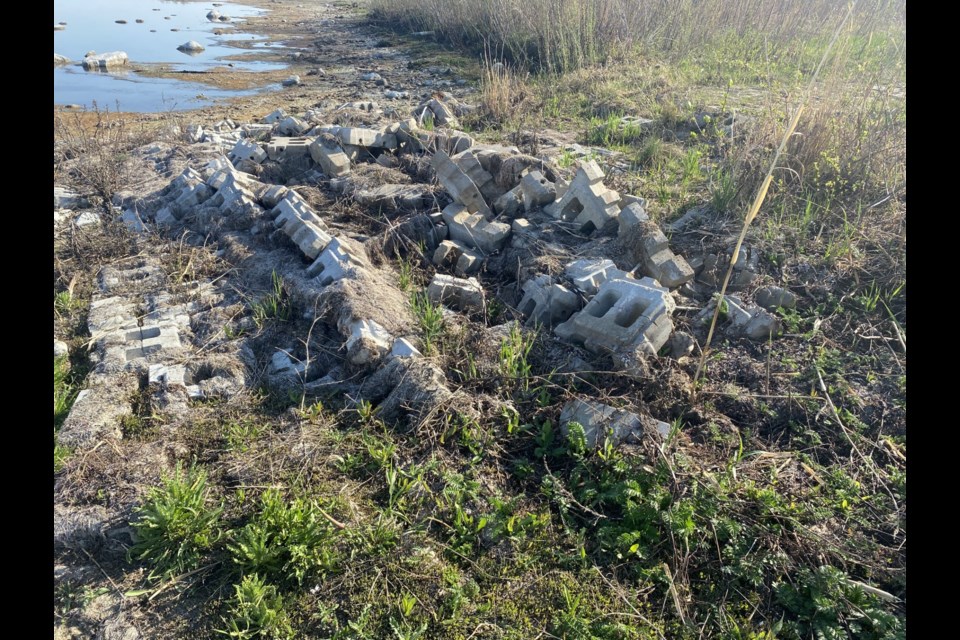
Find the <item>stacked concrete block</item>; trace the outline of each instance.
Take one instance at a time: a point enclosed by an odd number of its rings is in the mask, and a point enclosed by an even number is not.
[[[436,172],[438,180],[450,194],[456,202],[463,204],[470,213],[478,213],[487,218],[493,216],[478,187],[468,175],[443,151],[437,151],[433,157],[431,163]]]
[[[197,143],[201,141],[204,136],[204,131],[201,125],[191,124],[186,127],[185,132],[187,140],[191,143]]]
[[[502,249],[511,232],[511,226],[505,223],[489,222],[480,214],[469,212],[465,205],[451,204],[443,210],[442,217],[449,230],[450,238],[464,243],[471,247],[477,248],[486,253],[491,253]]]
[[[266,149],[269,159],[276,161],[290,162],[310,158],[310,144],[314,141],[310,138],[304,137],[275,137],[267,145]]]
[[[561,338],[584,346],[589,350],[599,353],[641,353],[655,355],[669,339],[673,326],[670,316],[673,306],[666,291],[636,281],[616,279],[605,282],[594,297],[583,310],[575,314],[566,322],[556,327],[554,332]]]
[[[605,282],[616,279],[625,279],[629,277],[627,273],[617,268],[610,259],[580,259],[567,264],[565,268],[565,274],[573,283],[576,288],[587,296],[594,296]]]
[[[280,185],[271,185],[261,193],[260,200],[264,207],[271,209],[275,208],[288,192],[287,187]]]
[[[313,159],[321,168],[324,174],[330,177],[340,177],[350,173],[351,165],[350,160],[340,147],[332,147],[324,144],[321,140],[317,139],[310,144],[309,148],[310,154]]]
[[[237,215],[249,213],[260,213],[260,208],[252,189],[254,183],[240,172],[229,172],[224,178],[214,197],[210,199],[210,204],[219,207],[220,211],[228,215]]]
[[[433,257],[433,262],[437,267],[452,269],[459,276],[468,276],[479,272],[483,262],[482,255],[452,240],[443,240],[434,252]]]
[[[319,286],[324,287],[340,279],[356,277],[357,271],[370,267],[362,248],[346,238],[335,238],[330,241],[322,252],[307,269],[307,275],[315,279]]]
[[[273,126],[266,124],[245,124],[240,127],[240,130],[247,139],[255,141],[265,141],[270,139],[273,131]]]
[[[454,127],[458,125],[457,119],[452,109],[438,99],[434,98],[427,103],[425,108],[430,111],[434,123],[439,126],[449,126]]]
[[[544,177],[542,173],[538,171],[531,171],[522,178],[520,182],[519,187],[523,202],[524,210],[528,212],[535,208],[541,207],[554,201],[557,198],[555,185]]]
[[[484,300],[483,290],[479,282],[474,278],[462,279],[442,274],[436,274],[428,286],[427,292],[429,300],[435,304],[442,304],[462,310],[478,310],[483,308]]]
[[[588,161],[582,165],[574,179],[558,201],[544,208],[547,213],[558,219],[574,223],[580,232],[588,234],[601,229],[609,222],[616,219],[620,213],[619,203],[620,197],[616,191],[606,188],[602,182],[604,175],[599,166],[593,161]]]
[[[276,227],[281,228],[286,235],[293,241],[308,258],[314,260],[332,240],[322,220],[308,205],[293,192],[289,192],[271,212]]]
[[[657,225],[651,222],[644,222],[637,225],[643,234],[639,248],[641,262],[640,267],[644,273],[654,278],[667,287],[677,287],[691,280],[695,277],[694,271],[682,256],[675,255],[670,249],[668,241]]]
[[[517,308],[527,318],[526,325],[538,325],[551,327],[568,320],[572,314],[580,308],[580,302],[578,296],[561,285],[554,283],[551,277],[544,274],[531,279],[524,283],[522,288],[524,295]]]

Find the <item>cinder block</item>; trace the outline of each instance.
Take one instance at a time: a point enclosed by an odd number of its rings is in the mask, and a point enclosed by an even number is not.
[[[521,180],[519,186],[521,193],[525,212],[528,212],[535,208],[543,206],[552,202],[556,199],[556,189],[553,183],[548,180],[538,171],[532,171],[524,176]]]
[[[606,188],[602,183],[603,173],[593,160],[582,165],[573,181],[558,201],[544,208],[547,213],[561,220],[574,223],[580,233],[589,234],[601,229],[610,221],[616,219],[620,213],[619,204],[620,197],[617,192]]]
[[[492,213],[477,186],[465,172],[443,151],[437,151],[433,157],[431,163],[435,170],[439,181],[450,194],[454,200],[464,205],[470,213],[479,213],[486,218],[490,217]]]
[[[629,277],[627,273],[617,268],[610,259],[580,259],[567,264],[565,268],[565,275],[572,280],[576,289],[589,296],[593,296],[605,282],[615,279],[625,279]]]
[[[350,159],[339,147],[335,148],[331,148],[324,145],[319,139],[312,142],[309,147],[310,154],[314,161],[321,166],[322,171],[329,177],[340,177],[350,173],[351,166]]]
[[[449,229],[450,237],[467,245],[481,250],[487,253],[491,253],[502,249],[511,232],[510,224],[495,222],[488,222],[482,215],[468,212],[467,207],[453,203],[446,207],[442,213],[443,219]]]
[[[483,308],[484,296],[482,287],[475,278],[462,279],[442,274],[436,274],[428,287],[427,294],[431,302],[443,304],[462,310],[478,310]]]
[[[518,306],[518,310],[527,317],[526,325],[539,325],[551,327],[568,320],[571,315],[579,309],[580,303],[578,296],[561,285],[553,283],[552,278],[544,274],[529,280],[522,287],[524,295]]]
[[[258,164],[267,159],[267,154],[258,144],[247,139],[242,139],[238,141],[229,155],[230,160],[236,165],[242,160],[250,160]]]
[[[370,266],[361,247],[354,245],[346,238],[334,238],[312,264],[307,269],[307,275],[314,278],[322,288],[345,277],[355,277],[356,271]]]

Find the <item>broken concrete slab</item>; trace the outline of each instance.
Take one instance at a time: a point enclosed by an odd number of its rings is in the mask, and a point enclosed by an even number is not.
[[[602,182],[604,174],[595,161],[587,161],[581,166],[573,180],[560,199],[544,208],[545,212],[558,219],[574,224],[578,232],[588,235],[605,227],[608,222],[616,220],[620,213],[619,205],[620,197],[618,193],[604,186]]]
[[[453,203],[447,206],[442,213],[442,217],[448,228],[451,239],[457,240],[486,253],[493,253],[503,248],[511,232],[511,226],[505,223],[489,222],[481,215],[477,213],[470,213],[466,206]]]
[[[82,209],[89,208],[90,204],[87,198],[82,196],[75,192],[64,187],[54,186],[53,191],[53,209]]]
[[[543,274],[529,280],[522,286],[524,295],[517,307],[519,312],[526,316],[526,324],[551,327],[566,321],[580,308],[580,301],[577,295],[559,284],[554,283],[552,278],[548,275]]]
[[[281,108],[278,108],[266,116],[262,118],[260,122],[264,124],[274,124],[282,120],[287,117],[287,113]]]
[[[90,55],[83,58],[82,65],[85,70],[105,70],[125,66],[128,62],[128,56],[126,52],[122,51],[114,51],[100,54]]]
[[[560,338],[585,346],[589,350],[599,353],[614,353],[621,352],[656,355],[670,337],[673,327],[670,315],[675,307],[667,291],[638,281],[615,279],[601,285],[595,297],[581,310],[564,323],[557,326],[554,331]]]
[[[465,172],[444,151],[437,151],[430,162],[436,172],[438,180],[451,195],[455,201],[464,205],[469,213],[478,213],[486,218],[491,217],[492,213],[477,186]]]
[[[472,151],[468,150],[449,157],[472,182],[478,189],[485,200],[494,200],[501,196],[504,191],[496,183],[492,174],[485,169]]]
[[[285,234],[295,243],[308,258],[315,259],[332,240],[322,219],[310,208],[311,207],[291,190],[284,197],[270,213],[274,218],[275,226],[282,229]]]
[[[442,274],[436,274],[428,286],[427,292],[429,300],[435,304],[443,304],[461,310],[478,310],[483,308],[484,300],[484,294],[481,284],[474,278],[462,279]]]

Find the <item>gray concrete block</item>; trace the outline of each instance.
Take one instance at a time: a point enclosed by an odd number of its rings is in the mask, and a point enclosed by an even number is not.
[[[451,238],[487,253],[491,253],[502,249],[511,232],[511,226],[505,223],[489,222],[481,215],[476,213],[469,213],[465,205],[451,204],[446,207],[442,213],[444,221],[448,227]]]
[[[580,301],[578,296],[561,285],[554,283],[551,277],[544,274],[531,279],[524,283],[522,289],[525,294],[518,305],[518,311],[527,317],[526,325],[538,325],[552,327],[565,321],[580,308]]]
[[[236,144],[230,153],[229,158],[235,165],[242,160],[250,160],[256,163],[261,163],[267,159],[267,153],[255,142],[245,139],[241,139]]]
[[[774,310],[779,307],[790,309],[795,308],[797,299],[795,294],[781,287],[775,286],[766,286],[756,291],[754,295],[754,299],[759,306],[769,311]]]
[[[261,123],[268,124],[274,124],[282,120],[287,117],[287,113],[281,108],[278,108],[266,116],[261,119]]]
[[[391,211],[421,209],[430,198],[430,192],[428,188],[422,185],[384,184],[373,188],[357,189],[353,194],[358,203],[368,207],[377,207]]]
[[[325,175],[329,177],[340,177],[350,173],[351,165],[349,157],[338,147],[332,147],[325,145],[319,138],[311,143],[309,147],[311,156],[316,163],[320,166]]]
[[[669,294],[660,289],[632,280],[614,279],[604,283],[590,302],[566,322],[556,327],[554,331],[561,338],[584,346],[588,349],[598,353],[633,352],[654,355],[661,349],[669,337],[673,327],[670,317],[672,310],[672,301],[668,302]]]
[[[310,128],[310,125],[302,120],[293,116],[287,116],[278,122],[274,129],[277,136],[290,136],[295,137],[300,136]]]
[[[274,137],[267,145],[266,149],[269,159],[276,161],[288,162],[310,157],[310,152],[309,147],[313,139],[305,137]]]
[[[619,228],[618,234],[622,235],[628,230],[642,223],[649,221],[649,217],[643,206],[636,203],[632,203],[622,209],[618,218]]]
[[[353,365],[365,365],[372,364],[378,361],[390,351],[394,341],[392,336],[380,325],[374,321],[362,319],[353,321],[349,326],[349,336],[346,341],[347,358]]]
[[[560,198],[554,203],[543,208],[548,214],[563,221],[572,222],[580,233],[589,234],[601,229],[610,221],[616,219],[620,213],[619,205],[620,197],[616,191],[607,188],[602,184],[603,173],[594,161],[588,161],[582,165],[573,181]]]
[[[617,268],[610,259],[589,259],[585,258],[571,262],[566,265],[564,273],[573,283],[575,288],[588,296],[593,296],[605,282],[615,279],[625,279],[630,277],[628,273]]]
[[[556,200],[556,189],[555,185],[544,177],[540,171],[532,171],[524,176],[521,180],[519,186],[525,211],[528,212],[535,208],[541,207],[550,203]]]
[[[428,286],[427,294],[430,301],[436,304],[443,304],[461,310],[478,310],[483,308],[484,300],[483,288],[475,278],[462,279],[442,274],[436,274]]]
[[[334,238],[328,244],[324,250],[306,270],[308,276],[316,279],[318,284],[323,287],[343,278],[356,278],[357,271],[370,267],[362,247],[346,238]]]
[[[465,172],[443,151],[437,151],[433,157],[431,163],[437,175],[438,180],[451,195],[454,200],[464,205],[470,213],[479,213],[486,218],[490,217],[492,213],[477,186]]]
[[[570,423],[575,422],[583,426],[587,448],[595,449],[603,445],[607,439],[615,445],[628,440],[640,441],[644,433],[644,423],[637,414],[596,402],[578,399],[574,399],[566,404],[561,411],[560,424],[563,435],[568,436]]]
[[[389,355],[390,358],[399,357],[422,357],[422,355],[414,346],[411,342],[404,338],[397,338],[394,342]]]

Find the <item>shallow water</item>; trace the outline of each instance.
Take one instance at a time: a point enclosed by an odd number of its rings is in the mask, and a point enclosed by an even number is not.
[[[73,63],[54,69],[54,104],[79,104],[89,108],[95,100],[99,106],[114,108],[118,101],[123,111],[164,111],[196,108],[210,104],[216,99],[248,94],[252,91],[219,90],[197,83],[172,79],[147,78],[129,71],[104,73],[84,71],[79,64],[85,53],[92,50],[100,53],[119,50],[127,52],[131,63],[165,63],[177,70],[203,70],[229,63],[236,69],[258,71],[281,69],[286,65],[239,59],[220,61],[221,57],[245,53],[235,44],[245,42],[261,50],[266,44],[262,37],[243,32],[243,18],[264,13],[261,9],[229,3],[214,7],[212,2],[200,2],[165,0],[54,0],[54,23],[67,22],[65,29],[54,32],[54,52],[69,57]],[[183,53],[176,48],[192,39],[207,48],[196,54]],[[205,15],[212,9],[231,17],[231,22],[209,21]],[[216,36],[213,30],[222,30],[224,35]],[[117,24],[115,20],[126,20],[126,24]]]

